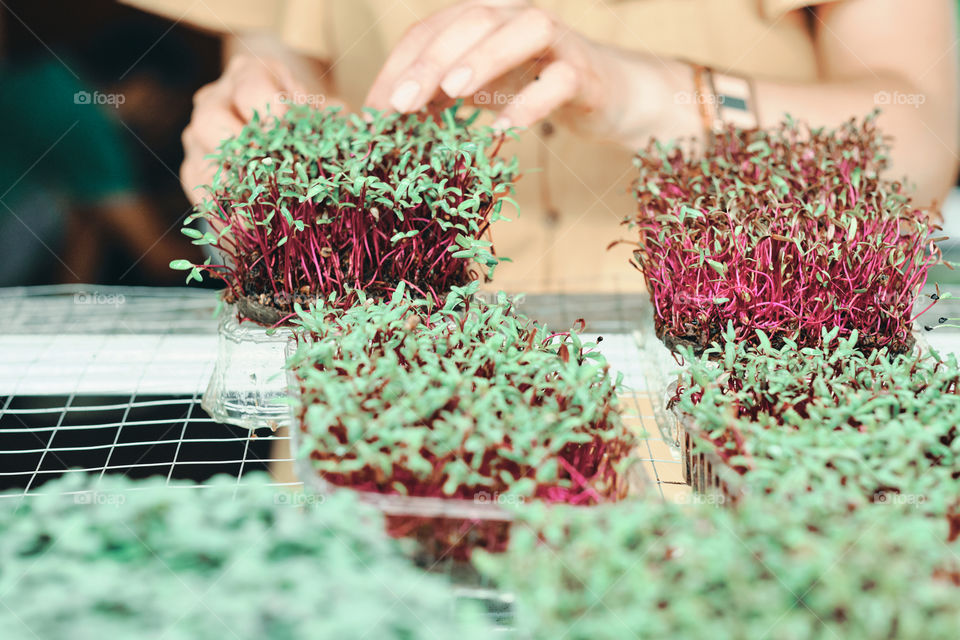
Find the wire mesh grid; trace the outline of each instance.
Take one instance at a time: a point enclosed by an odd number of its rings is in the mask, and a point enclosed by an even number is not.
[[[216,357],[216,292],[182,289],[57,286],[0,290],[0,486],[9,498],[43,492],[44,482],[68,473],[122,474],[134,477],[159,476],[193,480],[200,489],[216,473],[235,475],[239,487],[248,472],[270,470],[276,485],[294,487],[302,485],[293,474],[288,435],[283,430],[254,432],[213,421],[199,405]],[[668,419],[660,409],[663,389],[673,361],[655,339],[651,339],[649,302],[641,294],[539,295],[515,296],[515,303],[525,313],[553,327],[568,327],[585,317],[587,338],[603,337],[600,347],[614,370],[623,374],[625,419],[644,435],[639,455],[644,471],[662,499],[687,491]]]

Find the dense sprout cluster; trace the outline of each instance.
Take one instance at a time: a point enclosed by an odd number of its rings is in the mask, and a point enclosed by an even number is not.
[[[370,301],[343,311],[323,306],[301,314],[298,321],[309,337],[289,362],[299,383],[300,456],[309,456],[311,467],[329,483],[365,491],[412,496],[491,500],[507,496],[516,501],[530,499],[586,505],[622,498],[628,489],[623,470],[636,443],[636,436],[622,423],[617,402],[617,385],[601,355],[572,332],[554,334],[516,313],[504,297],[496,304],[484,303],[456,290],[441,309],[432,310],[399,291],[389,303]]]
[[[604,358],[574,330],[555,334],[518,313],[505,295],[493,304],[476,299],[477,279],[499,262],[485,238],[511,188],[516,166],[496,158],[503,137],[454,117],[369,113],[367,118],[295,106],[279,117],[258,118],[219,150],[220,170],[196,218],[208,222],[212,230],[184,229],[195,243],[219,248],[226,264],[175,263],[196,278],[205,271],[227,282],[227,298],[250,320],[292,324],[299,344],[289,361],[297,463],[324,507],[292,521],[289,512],[192,500],[166,507],[144,497],[129,538],[107,514],[87,542],[66,549],[120,558],[105,575],[127,571],[141,583],[165,589],[134,538],[181,578],[197,585],[236,562],[250,571],[220,587],[241,597],[222,605],[258,637],[353,636],[360,610],[388,610],[371,637],[461,637],[447,594],[417,585],[376,529],[429,544],[427,557],[470,558],[482,575],[516,596],[518,637],[540,638],[955,637],[960,569],[950,546],[960,535],[960,370],[955,359],[911,353],[913,308],[930,266],[939,260],[927,214],[912,205],[901,184],[883,179],[885,144],[871,117],[830,132],[788,122],[775,131],[723,131],[708,140],[704,151],[651,145],[639,158],[636,262],[651,287],[658,336],[692,362],[679,381],[672,404],[705,450],[751,495],[731,511],[627,500],[636,436],[621,421],[615,380]],[[93,588],[82,602],[114,625],[117,612],[160,620],[162,610],[135,589],[112,600]],[[52,545],[37,533],[52,519],[38,500],[22,538],[3,558],[42,558]],[[452,516],[443,508],[519,504],[509,515]],[[243,563],[232,556],[266,528],[271,540]],[[264,605],[245,606],[251,583],[268,590]],[[372,521],[355,499],[378,503],[386,518]],[[297,611],[293,621],[271,609],[281,600]],[[397,579],[410,586],[391,599]],[[317,562],[326,581],[313,584]],[[403,510],[430,503],[437,511]],[[181,529],[160,539],[174,521]]]
[[[824,348],[798,350],[792,343],[775,349],[764,336],[756,353],[730,343],[704,352],[705,358],[716,358],[721,365],[695,359],[681,380],[675,404],[701,447],[747,478],[732,485],[751,494],[791,497],[811,491],[841,498],[849,507],[867,502],[910,504],[925,513],[948,517],[952,538],[960,533],[960,446],[956,416],[960,414],[960,399],[957,388],[960,373],[955,358],[916,354],[892,356],[883,351],[865,355],[856,349],[856,334],[848,339],[836,339],[836,331],[823,335]],[[731,475],[720,470],[730,486]]]
[[[320,110],[303,105],[290,107],[282,116],[255,117],[237,136],[223,142],[215,158],[220,168],[205,200],[186,223],[199,219],[209,223],[210,231],[187,226],[182,231],[198,244],[214,246],[224,258],[224,264],[194,265],[181,259],[171,266],[191,271],[187,279],[200,279],[202,271],[226,281],[229,299],[240,302],[246,316],[272,324],[292,313],[293,303],[333,297],[342,307],[354,303],[357,289],[372,295],[388,297],[400,281],[407,281],[420,295],[440,302],[451,286],[460,286],[490,273],[498,261],[486,236],[491,223],[501,218],[501,208],[511,189],[517,163],[496,157],[504,137],[487,128],[473,128],[448,109],[439,120],[420,114],[376,113],[344,115],[335,108]]]
[[[477,553],[472,560],[480,570],[514,595],[517,603],[516,625],[520,637],[595,640],[631,638],[682,638],[696,640],[759,638],[824,639],[955,638],[960,605],[957,595],[957,549],[944,544],[944,521],[917,517],[908,506],[875,505],[849,513],[844,509],[822,510],[814,518],[806,506],[765,501],[745,503],[736,511],[701,505],[681,506],[648,501],[597,507],[588,513],[561,506],[548,510],[525,510],[526,527],[518,527],[506,554]]]
[[[0,526],[5,540],[0,549],[0,637],[12,640],[22,638],[69,638],[79,640],[144,637],[148,632],[171,640],[226,637],[255,640],[289,640],[301,638],[371,638],[397,639],[490,637],[477,631],[477,617],[454,620],[454,599],[441,578],[420,573],[401,557],[380,529],[380,514],[345,495],[329,496],[325,501],[305,500],[267,485],[267,476],[245,476],[255,485],[238,487],[236,478],[219,477],[202,488],[184,483],[167,486],[163,479],[132,481],[112,475],[98,480],[71,473],[67,478],[44,484],[44,495],[0,499]]]
[[[884,349],[866,354],[857,348],[858,334],[839,339],[836,329],[822,334],[822,348],[801,348],[789,341],[777,349],[763,333],[757,335],[760,347],[753,349],[730,341],[707,350],[700,359],[694,358],[681,376],[674,402],[704,449],[711,451],[738,473],[749,475],[741,485],[754,493],[788,496],[811,491],[835,495],[844,490],[847,503],[906,501],[926,511],[959,519],[956,509],[960,496],[960,388],[960,369],[955,356],[942,357],[935,353],[889,355]]]
[[[686,344],[702,350],[718,339],[729,321],[734,323],[738,340],[753,340],[760,329],[777,341],[788,337],[805,346],[818,344],[822,328],[841,327],[844,336],[857,329],[862,348],[886,347],[903,352],[912,345],[913,308],[930,266],[939,260],[927,212],[913,206],[900,183],[883,179],[886,145],[872,117],[860,123],[852,120],[836,130],[810,129],[790,121],[771,131],[729,129],[713,136],[703,148],[663,147],[655,141],[637,157],[639,175],[636,191],[640,211],[632,221],[640,235],[635,258],[651,289],[658,335],[670,346]]]

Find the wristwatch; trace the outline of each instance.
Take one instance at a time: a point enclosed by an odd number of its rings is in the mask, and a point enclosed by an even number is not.
[[[743,129],[753,129],[759,126],[760,121],[754,85],[750,78],[726,73],[720,73],[708,67],[697,64],[692,64],[695,92],[695,98],[706,133],[716,133],[722,131],[728,124]]]

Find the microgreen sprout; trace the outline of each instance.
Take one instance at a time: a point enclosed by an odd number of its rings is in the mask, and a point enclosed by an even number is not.
[[[911,348],[914,306],[930,266],[940,260],[927,212],[913,206],[902,184],[880,177],[887,163],[885,142],[872,116],[859,123],[853,119],[836,130],[811,129],[790,120],[773,130],[726,130],[713,136],[703,148],[664,147],[655,141],[638,156],[639,178],[635,189],[640,211],[631,222],[640,234],[635,263],[644,274],[653,299],[657,334],[671,347],[682,343],[705,349],[721,335],[729,320],[735,324],[737,340],[753,340],[759,328],[776,341],[787,336],[804,345],[816,345],[824,328],[839,327],[844,336],[857,329],[860,348],[888,347],[899,352]]]
[[[324,305],[298,314],[306,338],[288,363],[299,382],[300,456],[308,456],[313,469],[329,483],[369,492],[476,501],[501,496],[515,502],[530,500],[586,505],[622,498],[628,489],[624,469],[637,442],[634,434],[621,422],[617,398],[617,384],[602,356],[574,332],[553,333],[517,313],[504,295],[494,304],[469,297],[475,286],[453,291],[441,309],[411,299],[401,287],[389,302],[364,301],[346,311]],[[499,545],[500,533],[479,544],[489,547]],[[410,523],[393,520],[395,532]]]
[[[248,301],[247,308],[258,309],[273,322],[292,314],[294,303],[324,298],[345,306],[356,300],[356,290],[387,298],[401,280],[420,295],[440,302],[452,286],[490,275],[499,260],[487,238],[490,224],[499,219],[516,173],[516,162],[496,156],[504,137],[488,128],[471,128],[472,119],[457,119],[454,108],[444,112],[439,120],[420,114],[377,113],[343,115],[335,108],[318,110],[306,105],[291,106],[282,116],[256,116],[237,136],[222,143],[214,159],[220,164],[207,198],[187,220],[182,232],[199,245],[211,245],[223,258],[222,264],[194,264],[180,259],[170,266],[189,271],[187,282],[208,273],[227,283],[227,301]],[[189,226],[195,219],[208,222],[209,230]]]
[[[851,506],[868,502],[908,501],[928,513],[960,520],[954,508],[960,498],[960,368],[955,357],[916,353],[892,355],[884,349],[867,354],[857,347],[858,333],[839,338],[839,330],[824,331],[819,348],[802,348],[787,339],[782,347],[775,347],[764,333],[757,334],[757,349],[733,341],[735,330],[730,326],[722,344],[715,345],[696,358],[686,349],[691,364],[681,375],[674,401],[677,410],[689,416],[699,448],[715,452],[726,464],[745,476],[739,484],[751,494],[787,497],[808,492],[846,493],[845,502]]]
[[[682,506],[650,500],[604,505],[588,511],[564,507],[523,511],[526,526],[518,527],[505,554],[476,553],[472,559],[481,572],[516,599],[516,636],[524,638],[564,638],[568,640],[620,640],[624,638],[681,638],[695,640],[781,638],[820,640],[826,638],[953,638],[960,615],[956,546],[943,543],[943,522],[921,517],[908,507],[872,505],[850,513],[843,509],[822,510],[810,503],[811,509],[769,501],[745,503],[736,511],[700,504]]]
[[[0,498],[0,529],[5,533],[0,552],[0,577],[6,606],[0,607],[0,628],[5,639],[26,638],[138,638],[155,630],[170,638],[233,638],[244,640],[369,637],[390,640],[424,640],[428,638],[490,638],[491,629],[477,628],[478,617],[464,619],[445,578],[417,571],[399,552],[396,543],[383,534],[381,514],[346,493],[321,500],[269,486],[267,474],[248,474],[239,486],[236,477],[218,476],[200,487],[189,483],[168,483],[163,476],[137,481],[109,475],[68,474],[43,486],[43,494]]]

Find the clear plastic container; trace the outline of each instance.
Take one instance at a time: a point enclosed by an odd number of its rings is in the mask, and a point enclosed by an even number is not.
[[[294,405],[291,409],[290,445],[296,474],[303,483],[306,491],[318,495],[323,495],[338,491],[353,491],[362,502],[373,505],[385,516],[388,532],[391,536],[415,539],[418,547],[417,560],[428,567],[446,558],[461,559],[466,549],[481,548],[495,551],[505,544],[517,512],[514,506],[523,501],[511,500],[506,496],[480,494],[474,499],[426,497],[385,494],[356,490],[335,485],[327,481],[311,464],[309,445],[304,444],[300,421],[301,408]],[[649,481],[638,458],[634,458],[623,472],[622,480],[625,484],[627,496],[634,497],[644,495],[649,489]],[[293,372],[288,372],[293,397],[299,397],[298,383]]]
[[[214,371],[201,402],[203,409],[218,422],[254,429],[267,428],[274,429],[290,425],[290,409],[285,364],[288,343],[292,341],[293,331],[289,328],[270,329],[250,321],[239,322],[235,309],[229,308],[221,318],[218,340],[218,356]]]
[[[739,480],[740,476],[727,465],[716,451],[703,446],[704,435],[691,415],[675,406],[669,410],[680,447],[684,481],[698,494],[714,497],[713,503],[722,504],[728,501],[735,502],[744,494],[744,486]],[[665,392],[665,403],[675,395],[678,382],[672,382]]]
[[[479,605],[501,631],[511,626],[515,613],[513,596],[483,578],[463,555],[463,550],[477,548],[496,549],[509,538],[511,528],[516,517],[516,502],[484,494],[472,500],[464,499],[408,496],[360,491],[330,483],[311,465],[309,446],[304,445],[301,421],[303,409],[299,402],[300,383],[294,372],[287,370],[288,384],[292,398],[296,399],[289,408],[290,438],[289,442],[296,476],[303,482],[305,491],[315,495],[325,495],[339,491],[352,491],[360,500],[377,508],[384,516],[388,534],[413,543],[407,549],[413,560],[427,571],[447,575],[457,599]],[[629,497],[644,496],[651,488],[638,457],[623,471]],[[292,339],[287,346],[287,355],[292,356],[298,344]]]
[[[680,449],[683,468],[684,480],[699,494],[722,497],[722,501],[735,502],[748,492],[748,485],[744,481],[742,476],[725,463],[717,451],[703,445],[706,440],[704,432],[696,422],[693,416],[674,406],[670,411],[672,428],[671,435],[676,437]],[[915,327],[913,334],[915,340],[912,352],[917,356],[928,355],[931,350],[929,343],[919,329]],[[673,381],[667,387],[664,393],[664,407],[668,406],[670,399],[676,395],[678,381]]]

